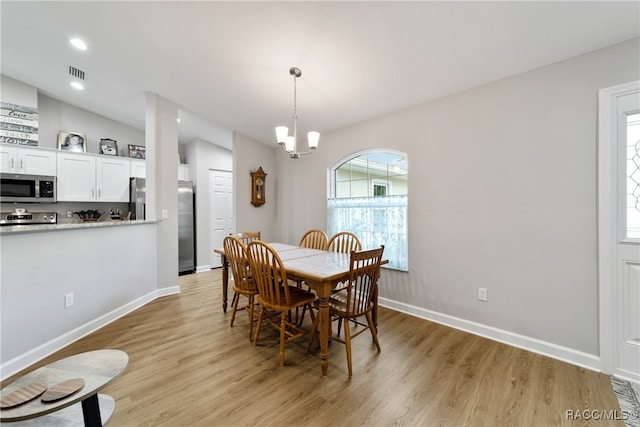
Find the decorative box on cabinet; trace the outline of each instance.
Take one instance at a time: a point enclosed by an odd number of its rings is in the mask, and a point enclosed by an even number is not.
[[[96,157],[89,155],[70,153],[58,153],[57,160],[58,177],[57,179],[58,201],[85,201],[108,202],[129,202],[129,187],[130,161],[126,159],[120,159],[116,157]]]
[[[56,176],[56,151],[49,151],[45,149],[33,148],[28,148],[6,144],[0,144],[0,172],[7,173],[17,173],[33,175]]]

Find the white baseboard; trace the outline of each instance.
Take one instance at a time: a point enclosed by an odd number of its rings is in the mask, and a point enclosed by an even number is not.
[[[211,270],[211,269],[210,265],[206,265],[202,266],[196,266],[196,273],[206,272],[207,271]]]
[[[161,297],[171,295],[178,294],[182,291],[179,285],[168,287],[167,287],[156,290],[155,293],[156,295],[154,299]]]
[[[509,345],[559,360],[591,370],[601,372],[601,361],[600,357],[551,343],[496,328],[448,315],[380,297],[379,305],[385,307],[434,322]]]
[[[160,297],[181,293],[179,285],[166,288],[160,289],[152,291],[145,295],[68,332],[37,347],[0,365],[0,380],[4,380],[81,338],[105,326],[123,316],[139,308]]]

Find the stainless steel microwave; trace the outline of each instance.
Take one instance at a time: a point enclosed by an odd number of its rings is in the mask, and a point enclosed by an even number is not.
[[[0,202],[43,203],[52,203],[56,202],[56,176],[50,176],[28,175],[22,174],[0,173]]]

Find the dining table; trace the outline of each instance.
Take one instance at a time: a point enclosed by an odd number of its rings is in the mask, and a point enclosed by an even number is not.
[[[296,281],[303,281],[316,293],[318,300],[318,310],[320,333],[319,337],[320,347],[320,361],[322,376],[327,376],[328,370],[328,346],[331,323],[328,304],[332,291],[341,282],[348,281],[350,266],[350,254],[308,248],[282,243],[267,243],[277,252],[283,263],[288,279]],[[223,248],[217,248],[213,250],[221,256],[222,272],[222,301],[223,311],[226,312],[228,299],[229,264]],[[376,328],[377,326],[377,289],[375,295],[375,307],[372,314]]]

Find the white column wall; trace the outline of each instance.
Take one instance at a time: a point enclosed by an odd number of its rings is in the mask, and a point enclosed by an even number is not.
[[[146,149],[146,194],[147,204],[146,209],[147,219],[160,219],[158,226],[157,246],[158,268],[158,279],[160,287],[175,286],[178,282],[178,175],[177,167],[178,139],[178,127],[177,123],[178,111],[177,105],[172,102],[152,93],[146,93],[146,112],[145,133]]]

